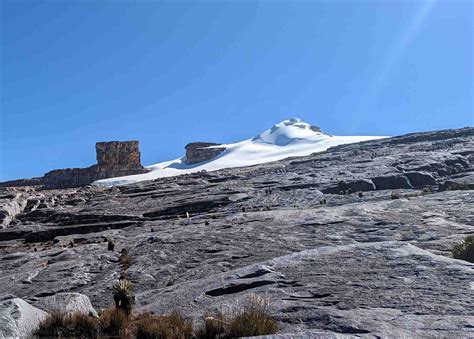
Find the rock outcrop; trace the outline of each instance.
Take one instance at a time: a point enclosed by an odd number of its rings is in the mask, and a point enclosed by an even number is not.
[[[204,162],[212,159],[220,155],[227,148],[223,147],[218,147],[222,144],[215,143],[199,142],[188,143],[185,147],[186,151],[186,160],[187,164],[195,164]]]
[[[0,183],[0,187],[38,186],[44,189],[59,189],[81,187],[101,179],[130,175],[146,173],[147,171],[141,164],[140,160],[139,141],[113,141],[111,142],[100,142],[96,143],[96,150],[97,164],[86,168],[72,168],[52,170],[39,178],[16,180]]]
[[[89,299],[86,295],[70,292],[71,293],[64,292],[66,293],[58,293],[54,295],[43,298],[36,302],[35,306],[48,312],[57,311],[58,310],[67,314],[82,313],[95,317],[99,316],[97,312],[92,305]]]

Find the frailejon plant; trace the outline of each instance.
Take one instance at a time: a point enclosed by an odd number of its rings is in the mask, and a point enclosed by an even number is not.
[[[119,279],[113,286],[114,293],[113,296],[115,304],[117,310],[122,310],[128,317],[131,313],[133,308],[134,302],[134,298],[132,293],[133,285],[129,280],[125,279]]]

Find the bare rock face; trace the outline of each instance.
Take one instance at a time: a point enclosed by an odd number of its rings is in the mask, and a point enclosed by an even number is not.
[[[126,167],[141,167],[139,145],[139,141],[133,140],[135,141],[128,141],[122,142],[118,141],[104,142],[96,142],[96,152],[97,162],[99,166],[106,166],[123,165]]]
[[[189,164],[194,164],[204,162],[212,159],[220,155],[227,148],[223,147],[215,147],[221,145],[221,144],[216,143],[198,142],[188,143],[185,147],[186,151],[186,162]]]
[[[60,169],[51,171],[45,174],[43,178],[43,187],[47,189],[64,188],[68,188],[79,187],[84,186],[94,181],[95,176],[93,171],[91,171],[91,167],[87,168],[76,168]]]
[[[94,172],[95,180],[130,175],[145,173],[146,171],[141,164],[139,146],[139,142],[135,140],[122,142],[118,141],[106,142],[100,142],[96,143],[96,154],[98,165],[89,168]]]

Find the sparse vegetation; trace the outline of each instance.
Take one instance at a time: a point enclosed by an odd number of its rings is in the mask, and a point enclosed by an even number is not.
[[[340,191],[341,195],[343,195],[348,191],[349,187],[347,183],[343,180],[339,181],[337,185]]]
[[[115,245],[115,244],[110,238],[108,241],[108,251],[114,251]]]
[[[132,323],[129,316],[122,310],[111,307],[101,311],[100,316],[98,320],[99,324],[100,332],[101,336],[122,337],[126,336],[132,332]]]
[[[122,266],[123,270],[127,270],[132,264],[133,263],[133,259],[126,248],[123,248],[121,251],[120,258],[120,262]]]
[[[104,338],[110,337],[131,338],[131,337],[152,339],[177,338],[181,339],[194,338],[202,339],[229,338],[234,338],[246,336],[267,335],[276,333],[278,326],[270,314],[267,301],[253,294],[250,301],[241,309],[227,314],[219,313],[214,316],[207,315],[202,326],[197,331],[193,326],[192,320],[188,318],[178,311],[173,311],[166,315],[155,315],[151,313],[144,313],[133,316],[131,305],[133,299],[131,292],[132,284],[126,280],[119,280],[114,286],[114,300],[117,306],[100,310],[98,318],[81,313],[77,313],[70,315],[59,311],[53,312],[45,318],[34,332],[35,336],[44,337]]]
[[[423,188],[422,193],[422,194],[426,194],[431,193],[433,192],[432,188],[429,186],[427,186]]]
[[[463,242],[460,243],[455,246],[452,251],[453,258],[463,260],[474,263],[474,235],[473,235],[466,237]]]
[[[184,315],[177,311],[174,311],[167,315],[161,316],[154,315],[149,313],[145,313],[137,316],[135,327],[135,334],[138,339],[150,339],[173,338],[192,338],[194,333],[192,321],[186,318]]]
[[[115,304],[117,310],[122,310],[127,316],[131,314],[133,308],[134,302],[134,298],[132,292],[133,286],[130,281],[125,279],[121,279],[116,282],[113,287],[114,292],[113,297]]]
[[[397,192],[392,192],[391,195],[391,199],[393,200],[398,199],[400,198],[400,194]]]
[[[33,334],[39,337],[65,337],[88,338],[99,338],[99,326],[96,318],[94,318],[86,314],[80,313],[69,314],[59,311],[53,311],[41,322]]]
[[[215,338],[232,338],[262,335],[267,335],[276,333],[278,329],[276,322],[272,317],[269,311],[268,302],[257,295],[253,295],[249,303],[240,310],[229,315],[225,315],[220,313],[215,316],[206,316],[203,326],[198,333],[198,338],[202,339]]]

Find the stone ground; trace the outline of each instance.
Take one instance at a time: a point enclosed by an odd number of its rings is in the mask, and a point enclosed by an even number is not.
[[[150,310],[160,314],[178,308],[199,323],[205,313],[231,309],[246,302],[253,293],[269,300],[271,310],[280,325],[280,334],[304,334],[316,337],[362,336],[367,337],[474,337],[474,264],[451,258],[451,248],[474,231],[474,128],[410,134],[411,135],[335,147],[321,153],[257,166],[193,174],[112,188],[88,187],[79,189],[38,191],[33,188],[3,189],[0,193],[0,276],[1,294],[12,294],[44,310],[47,299],[62,292],[77,292],[87,295],[96,309],[112,304],[111,287],[122,271],[119,259],[120,249],[127,248],[134,261],[125,274],[134,284],[137,310]],[[106,237],[115,241],[115,251],[107,251]]]

